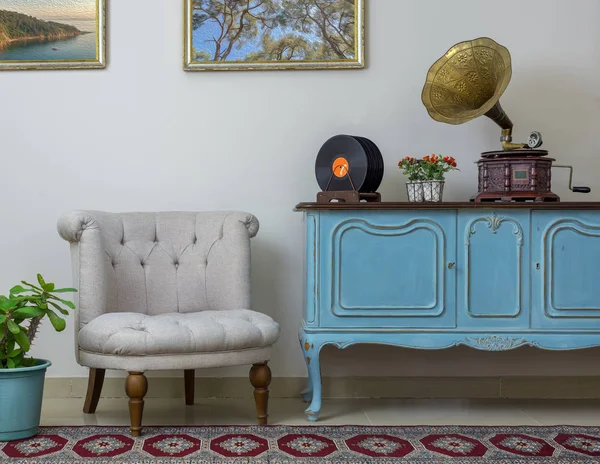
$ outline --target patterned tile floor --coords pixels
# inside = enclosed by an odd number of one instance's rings
[[[498,426],[539,425],[565,425],[600,426],[600,400],[447,400],[338,399],[325,400],[318,425],[460,425],[494,425]],[[182,399],[159,399],[151,398],[146,401],[144,416],[144,425],[254,425],[254,413],[253,399],[201,399],[192,407],[186,407]],[[128,425],[129,421],[126,399],[106,399],[102,398],[95,415],[85,415],[81,412],[83,399],[45,399],[42,414],[42,425],[64,426],[87,425],[107,425],[111,426]],[[270,424],[311,425],[305,420],[304,409],[306,405],[298,399],[272,399],[270,403]]]

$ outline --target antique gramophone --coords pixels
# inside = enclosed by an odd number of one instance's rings
[[[590,193],[589,187],[572,187],[572,166],[553,165],[554,159],[547,157],[548,151],[538,149],[542,144],[541,133],[532,132],[527,144],[512,143],[512,132],[513,124],[500,105],[500,98],[508,86],[512,75],[511,58],[508,50],[488,37],[460,43],[454,46],[439,60],[429,70],[422,96],[423,102],[432,118],[440,122],[451,124],[463,124],[485,114],[502,128],[502,150],[483,153],[478,163],[479,171],[479,188],[475,201],[560,201],[559,197],[551,191],[551,167],[566,168],[570,170],[569,188],[576,193]]]

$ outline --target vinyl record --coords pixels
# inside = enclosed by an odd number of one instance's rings
[[[374,142],[369,139],[364,137],[360,137],[366,144],[369,148],[370,153],[373,160],[373,164],[374,168],[372,170],[372,180],[369,186],[371,192],[376,192],[380,186],[383,179],[384,173],[384,162],[383,157],[379,149]]]
[[[351,136],[345,135],[340,135],[330,138],[322,147],[317,156],[315,170],[317,181],[320,187],[324,191],[343,191],[355,189],[360,192],[365,192],[365,184],[367,177],[370,161],[366,151],[358,140]]]
[[[361,145],[365,151],[367,155],[368,163],[367,176],[363,188],[362,192],[373,192],[372,187],[375,181],[374,170],[375,160],[371,152],[371,148],[367,145],[366,141],[362,137],[354,136],[354,137]]]

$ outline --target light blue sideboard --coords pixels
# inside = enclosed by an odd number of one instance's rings
[[[310,377],[305,399],[311,403],[306,412],[309,420],[317,421],[321,408],[320,350],[329,343],[343,349],[356,343],[375,343],[422,349],[441,349],[461,345],[492,351],[508,350],[527,345],[555,351],[600,346],[600,203],[509,203],[505,204],[447,203],[435,204],[377,203],[356,205],[303,203],[295,208],[304,213],[306,237],[304,319],[298,335]]]

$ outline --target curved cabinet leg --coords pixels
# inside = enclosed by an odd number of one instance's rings
[[[301,395],[303,399],[304,402],[309,403],[312,401],[313,393],[312,389],[312,385],[310,377],[309,378],[307,387],[301,391]]]
[[[310,376],[310,369],[308,375],[307,385],[300,393],[301,397],[302,397],[304,402],[309,403],[312,401],[312,384]],[[305,351],[304,347],[305,343],[305,334],[301,331],[299,338],[300,345],[303,352]],[[306,345],[308,350],[310,348],[310,344]]]
[[[320,364],[320,354],[321,345],[311,340],[311,336],[307,334],[302,342],[305,361],[307,365],[309,381],[309,386],[304,395],[305,401],[311,401],[310,405],[305,412],[309,421],[314,422],[318,420],[322,404],[322,390]]]

